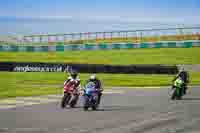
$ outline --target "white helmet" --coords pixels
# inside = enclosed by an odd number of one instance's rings
[[[94,74],[90,76],[91,81],[92,80],[96,79],[96,75]]]

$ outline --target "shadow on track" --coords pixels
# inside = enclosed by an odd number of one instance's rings
[[[105,112],[114,111],[130,111],[143,110],[144,108],[145,107],[135,106],[101,106],[96,110],[94,111],[101,111],[99,112],[104,111],[102,112],[107,111]],[[63,108],[66,110],[81,109],[83,109],[83,106],[77,106],[73,108],[67,107]]]
[[[68,107],[63,108],[64,109],[72,109],[70,110],[75,109],[79,109],[84,107],[80,106],[76,106],[72,108],[67,106]],[[62,109],[62,108],[61,108],[61,109]]]
[[[104,112],[117,111],[138,111],[136,110],[140,111],[145,109],[144,108],[143,106],[122,106],[118,105],[120,106],[116,105],[112,106],[113,105],[109,106],[105,106],[101,105],[103,106],[100,105],[98,109],[94,111],[98,111],[102,112],[100,111]],[[62,109],[66,110],[72,110],[83,109],[83,106],[79,105],[77,106],[75,106],[74,108],[66,107]],[[90,109],[89,110],[90,112]]]
[[[99,111],[107,111],[105,112],[112,111],[133,111],[140,110],[144,110],[144,107],[138,106],[103,106],[98,109],[96,110]]]
[[[184,98],[181,100],[186,100],[191,101],[189,100],[194,101],[198,101],[199,100],[200,102],[200,98],[194,97],[196,98],[189,97],[191,98]]]

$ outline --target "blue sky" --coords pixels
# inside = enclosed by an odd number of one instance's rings
[[[122,30],[133,30],[137,29],[158,28],[192,26],[200,25],[200,0],[1,0],[0,5],[0,34],[43,34],[60,33],[83,32],[101,31]]]
[[[131,21],[161,21],[184,22],[195,21],[200,23],[200,14],[199,16],[200,8],[200,0],[1,0],[0,5],[0,18],[6,17],[29,18],[62,18],[88,20],[86,19],[93,20],[103,20],[107,21],[112,20]]]

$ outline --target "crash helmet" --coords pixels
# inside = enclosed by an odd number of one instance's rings
[[[70,75],[72,79],[76,79],[78,75],[78,72],[74,70],[73,69],[70,73]]]
[[[96,75],[94,74],[93,73],[90,77],[90,80],[95,80],[96,79]]]

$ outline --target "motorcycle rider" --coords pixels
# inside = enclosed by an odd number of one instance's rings
[[[93,82],[95,85],[95,87],[98,91],[98,104],[99,106],[102,94],[103,89],[102,86],[101,81],[97,78],[95,74],[92,74],[89,79],[89,80],[86,81],[86,84],[90,82]]]
[[[75,81],[76,85],[75,83],[75,89],[78,89],[76,90],[80,89],[80,80],[78,76],[78,72],[74,70],[73,70],[69,72],[70,75],[64,83],[65,84],[71,81]]]
[[[181,68],[178,74],[177,74],[173,80],[173,83],[176,79],[180,78],[184,81],[183,92],[184,96],[185,95],[188,88],[187,86],[189,82],[189,76],[188,72],[183,69],[185,68]]]
[[[79,80],[77,71],[66,71],[64,72],[68,72],[70,76],[67,79],[64,83],[64,95],[61,102],[61,108],[64,108],[67,104],[71,106],[69,107],[73,107],[72,108],[76,105],[79,98],[80,92],[80,78]]]

